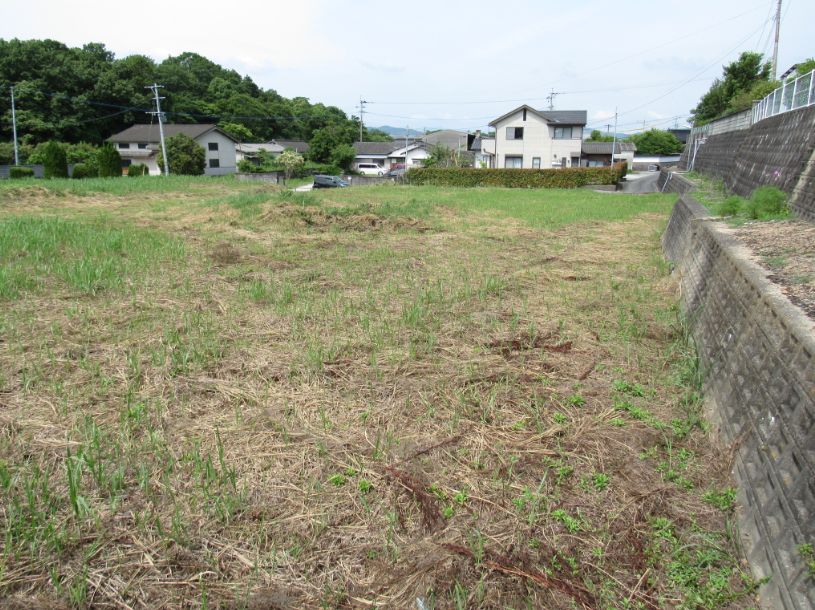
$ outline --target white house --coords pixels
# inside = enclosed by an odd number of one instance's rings
[[[474,155],[473,162],[473,167],[478,168],[494,168],[495,144],[495,138],[482,136],[479,129],[472,139],[468,150]]]
[[[583,110],[555,111],[539,111],[527,105],[523,105],[488,123],[496,130],[495,145],[495,168],[552,168],[577,167],[580,163],[583,130],[587,121],[587,112]]]
[[[406,147],[403,140],[395,140],[387,142],[355,142],[353,146],[356,153],[353,168],[359,170],[359,164],[377,164],[384,173],[395,167],[420,167],[425,159],[429,157],[425,144],[420,141],[409,141]]]
[[[165,140],[178,134],[182,133],[191,138],[206,151],[205,175],[222,175],[236,172],[236,140],[213,124],[164,124]],[[158,175],[162,173],[157,163],[160,146],[159,128],[157,124],[139,124],[130,127],[108,138],[107,141],[112,142],[122,157],[124,167],[137,163],[146,164],[151,175]]]

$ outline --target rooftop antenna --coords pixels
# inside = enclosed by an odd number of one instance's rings
[[[556,96],[561,94],[565,92],[555,92],[554,89],[551,89],[550,94],[545,98],[548,102],[549,107],[548,108],[549,112],[554,110],[554,100]]]

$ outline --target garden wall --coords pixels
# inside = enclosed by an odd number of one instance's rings
[[[687,194],[676,203],[663,239],[663,249],[679,275],[683,305],[706,373],[705,391],[720,438],[734,448],[734,474],[739,486],[739,522],[746,555],[757,577],[770,576],[770,581],[759,590],[763,607],[777,609],[815,609],[815,583],[798,551],[798,545],[815,542],[815,324],[781,294],[762,269],[748,259],[745,252],[723,224],[707,219],[707,211]]]
[[[747,129],[712,135],[699,147],[693,167],[695,171],[721,178],[729,189],[739,195],[748,196],[756,187],[774,184],[790,195],[790,207],[800,217],[815,221],[815,106],[810,106],[762,120]]]

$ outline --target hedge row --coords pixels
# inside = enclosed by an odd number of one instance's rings
[[[627,168],[625,164],[617,164],[613,167],[567,168],[561,169],[505,169],[461,168],[416,168],[408,170],[407,179],[411,184],[424,185],[469,187],[484,187],[488,186],[512,188],[575,188],[587,185],[596,185],[615,184],[625,175]]]

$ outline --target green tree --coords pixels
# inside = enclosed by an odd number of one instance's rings
[[[193,175],[203,175],[205,166],[205,150],[200,146],[190,137],[183,134],[178,134],[167,139],[165,143],[167,152],[170,174]],[[163,168],[163,156],[160,150],[158,157],[158,163],[159,167]]]
[[[59,143],[55,141],[50,141],[44,148],[43,152],[44,178],[63,178],[68,177],[67,158],[64,147]]]
[[[299,154],[291,149],[287,149],[277,157],[277,162],[285,168],[285,179],[288,180],[295,171],[304,165],[304,158]]]
[[[331,164],[343,169],[348,170],[353,163],[356,156],[356,152],[352,145],[346,144],[342,144],[333,149],[330,159]]]
[[[683,145],[672,133],[656,129],[651,129],[643,133],[634,135],[629,138],[637,145],[637,152],[645,155],[675,154],[682,151]]]
[[[218,127],[240,142],[252,142],[255,138],[252,132],[248,128],[241,124],[237,123],[224,122],[219,124]]]
[[[96,158],[96,166],[98,177],[121,177],[122,173],[122,160],[119,152],[115,149],[111,143],[107,143],[99,149]]]
[[[744,94],[749,93],[758,83],[769,82],[771,66],[768,62],[763,62],[763,57],[761,53],[751,52],[743,52],[738,59],[723,68],[723,75],[721,79],[716,79],[708,91],[704,94],[695,108],[691,112],[694,124],[699,125],[739,109],[738,104],[743,105]],[[740,102],[734,107],[733,101]]]
[[[591,142],[613,142],[615,138],[613,135],[603,135],[600,131],[595,129],[591,131],[590,136],[587,140]]]
[[[309,143],[309,149],[308,153],[310,160],[320,163],[326,163],[330,162],[333,151],[338,147],[342,145],[350,145],[353,141],[353,134],[346,128],[332,124],[314,131],[313,135]]]

